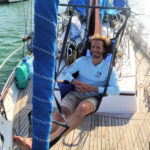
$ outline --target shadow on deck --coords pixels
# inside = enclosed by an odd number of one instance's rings
[[[150,113],[146,113],[124,114],[113,114],[99,113],[95,113],[95,114],[87,116],[82,122],[80,126],[61,139],[58,143],[51,148],[53,150],[103,150],[108,150],[106,149],[113,150],[149,150],[150,132]],[[25,137],[29,137],[29,126],[28,113],[31,111],[32,107],[31,101],[32,97],[32,81],[30,81],[27,89],[21,90],[18,96],[18,100],[15,108],[14,119],[14,135],[15,134]],[[19,150],[19,147],[14,146],[13,150]]]

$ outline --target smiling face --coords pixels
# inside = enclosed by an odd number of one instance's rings
[[[93,40],[91,44],[91,53],[92,57],[96,59],[101,58],[103,58],[103,55],[105,51],[104,52],[103,42],[100,40]]]

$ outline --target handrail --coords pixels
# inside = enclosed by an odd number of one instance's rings
[[[65,4],[61,4],[63,3],[59,4],[59,6],[63,6],[67,7],[65,6],[72,7],[78,7],[91,8],[96,8],[105,9],[109,9],[122,10],[126,10],[129,8],[124,8],[114,7],[110,7],[100,6],[90,5],[92,6],[86,5],[79,5]]]
[[[8,56],[0,66],[0,70],[2,68],[9,59],[11,57],[17,52],[23,48],[24,48],[24,45],[23,45],[18,48],[12,53]]]

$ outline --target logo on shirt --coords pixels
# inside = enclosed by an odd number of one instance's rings
[[[97,76],[97,78],[101,76],[102,73],[99,71],[98,70],[95,76],[96,78]]]

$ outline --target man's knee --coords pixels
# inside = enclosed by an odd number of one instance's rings
[[[81,102],[77,108],[76,110],[79,114],[79,115],[84,117],[85,116],[90,113],[94,111],[94,107],[92,103],[88,101],[83,101],[85,102]]]
[[[53,119],[56,120],[62,120],[63,118],[61,116],[60,112],[57,110],[56,110],[53,116]],[[70,111],[67,107],[62,106],[62,108],[61,106],[62,110],[66,116],[67,117],[71,116],[71,112]]]

